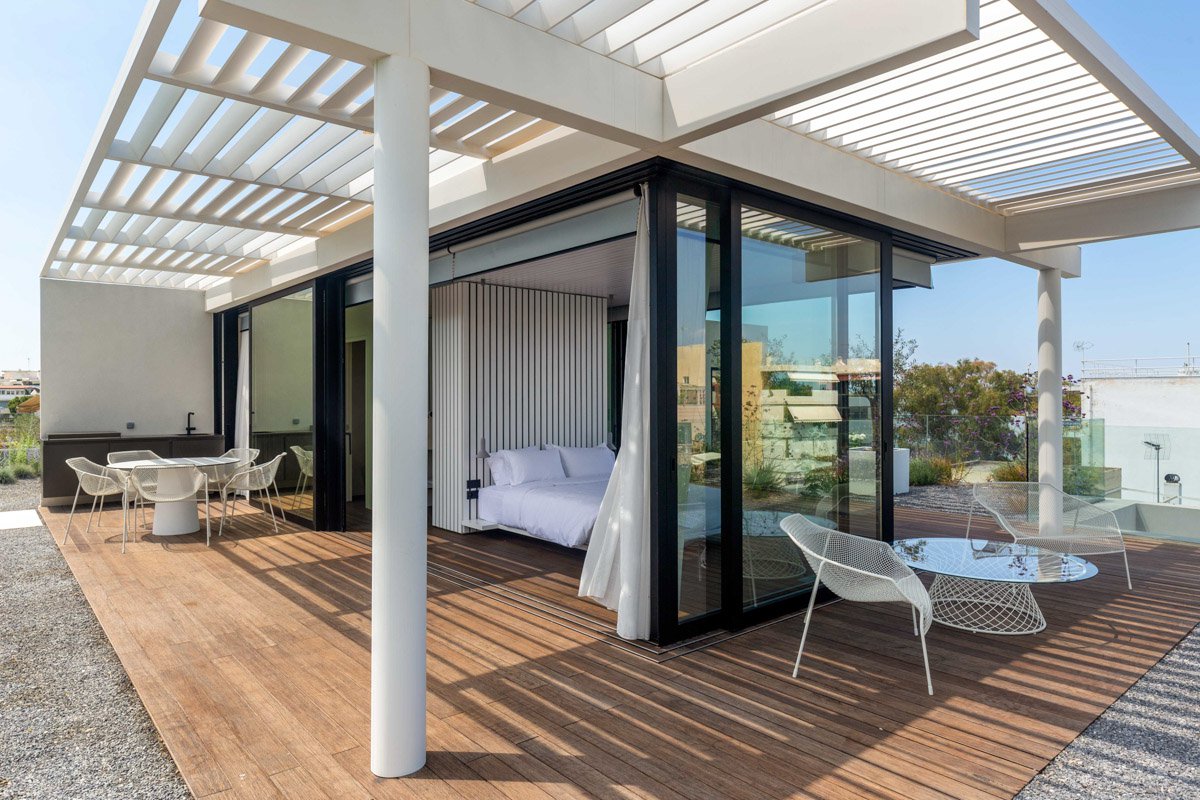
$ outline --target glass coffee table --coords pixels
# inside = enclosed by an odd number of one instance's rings
[[[1040,548],[1006,542],[972,539],[931,537],[897,540],[892,546],[904,563],[913,569],[933,573],[934,579],[929,589],[933,620],[948,626],[979,633],[1013,635],[1037,633],[1046,627],[1046,621],[1030,590],[1033,584],[1066,583],[1085,580],[1099,573],[1095,565],[1077,556],[1063,554]]]

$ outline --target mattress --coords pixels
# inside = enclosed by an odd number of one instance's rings
[[[537,481],[514,486],[487,486],[479,490],[477,516],[481,519],[524,531],[534,537],[569,547],[586,547],[608,483],[608,476],[599,477],[565,478],[546,481]]]

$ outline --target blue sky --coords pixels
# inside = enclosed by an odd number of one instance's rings
[[[10,3],[6,11],[9,24],[0,28],[0,77],[10,103],[0,127],[0,172],[7,184],[0,196],[0,298],[4,299],[0,328],[0,368],[23,368],[27,362],[38,366],[38,273],[141,12],[142,0],[61,1],[52,3]],[[1083,279],[1064,282],[1066,368],[1078,370],[1078,358],[1070,344],[1077,340],[1092,342],[1089,358],[1182,354],[1188,340],[1200,347],[1200,316],[1195,313],[1200,232],[1186,232],[1085,247]],[[908,290],[896,294],[896,325],[919,342],[918,358],[932,362],[976,355],[1019,370],[1035,359],[1035,272],[1006,262],[985,261],[937,269],[934,291]],[[1156,0],[1150,4],[1120,0],[1073,0],[1073,5],[1132,66],[1194,128],[1200,128],[1200,81],[1196,80],[1197,33],[1200,29],[1200,4],[1190,0]]]

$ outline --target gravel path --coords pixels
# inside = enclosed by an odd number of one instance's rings
[[[44,527],[0,531],[0,684],[0,798],[120,798],[124,800],[187,798],[191,796],[62,556]],[[39,481],[30,480],[0,487],[0,512],[37,507]]]
[[[1017,796],[1017,800],[1160,800],[1200,797],[1200,628],[1196,629],[1090,726]]]

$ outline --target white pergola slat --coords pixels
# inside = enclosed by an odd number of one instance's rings
[[[931,184],[1003,214],[1014,214],[1064,203],[1122,194],[1199,178],[1193,153],[1181,152],[1021,9],[1042,7],[1029,0],[984,0],[980,9],[980,38],[972,43],[812,99],[774,114],[773,122]],[[1153,184],[1136,179],[1152,171],[1158,176]]]
[[[325,236],[372,213],[373,67],[198,17],[193,4],[165,0],[151,3],[133,52],[75,199],[42,271],[48,277],[207,289],[234,274],[266,264],[274,254],[294,243]],[[466,157],[474,162],[501,154],[559,127],[529,115],[442,90],[432,92],[430,180],[436,182]],[[167,52],[163,44],[173,32],[183,44],[176,53]]]
[[[721,109],[672,104],[690,92],[740,103],[737,86],[775,82],[747,105],[724,109],[739,122],[770,129],[758,117],[781,102],[795,103],[766,117],[774,125],[842,151],[978,208],[997,219],[1200,183],[1200,141],[1061,0],[979,0],[979,39],[951,1],[913,22],[955,36],[943,46],[925,47],[919,36],[881,37],[876,46],[909,47],[911,57],[884,59],[877,70],[851,59],[840,65],[858,78],[825,77],[810,90],[779,82],[788,76],[746,67],[755,48],[779,56],[793,34],[813,25],[831,35],[873,7],[866,0],[429,0],[409,10],[440,49],[423,53],[431,63],[450,51],[433,79],[458,89],[431,87],[429,112],[429,181],[435,185],[559,130],[563,124],[625,144],[685,161],[689,145],[720,134]],[[346,28],[329,16],[318,29],[290,26],[291,6],[245,0],[276,12],[281,26],[236,13],[237,2],[210,1],[209,19],[181,0],[151,0],[67,212],[43,269],[45,276],[203,288],[264,263],[293,245],[328,235],[373,213],[374,59],[389,45],[361,20]],[[521,43],[561,68],[564,79],[527,91],[515,81],[540,79],[497,62],[499,45],[483,36]],[[562,86],[566,79],[604,111],[588,108]],[[450,22],[462,24],[461,38],[437,38]],[[319,15],[334,12],[312,0],[297,5]],[[723,94],[703,81],[714,76],[726,82]],[[653,128],[678,110],[689,117]],[[811,152],[811,141],[797,141],[797,151]],[[475,45],[487,56],[472,61],[470,51]]]

